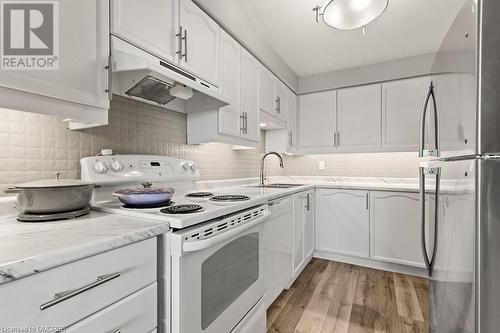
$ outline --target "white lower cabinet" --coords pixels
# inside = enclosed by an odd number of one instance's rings
[[[314,209],[313,204],[314,200],[313,191],[306,191],[294,195],[293,200],[294,211],[293,218],[293,266],[294,278],[296,278],[302,271],[312,257],[314,249]]]
[[[65,332],[72,333],[108,333],[113,332],[126,333],[149,332],[157,328],[157,287],[155,283],[102,310],[97,313],[66,329]]]
[[[389,192],[382,192],[372,191],[370,194],[370,222],[371,226],[370,231],[371,259],[417,267],[425,268],[422,252],[421,241],[421,229],[419,193]],[[434,219],[434,197],[429,196],[426,200],[426,237],[428,245],[431,243],[432,228]]]
[[[475,201],[474,194],[470,193],[461,193],[457,194],[444,194],[443,199],[442,222],[439,226],[439,233],[438,254],[436,258],[438,272],[441,269],[451,276],[448,278],[459,278],[465,274],[472,274],[474,270],[474,236],[475,231],[474,220],[474,209]]]
[[[271,217],[264,225],[264,264],[266,280],[266,293],[264,301],[264,305],[266,310],[279,295],[289,284],[292,279],[293,274],[292,269],[292,254],[293,250],[292,245],[293,198],[290,196],[285,198],[279,199],[270,203]]]
[[[123,312],[114,309],[116,303],[144,288],[156,283],[157,275],[157,247],[156,238],[154,238],[103,253],[5,284],[0,286],[0,323],[6,327],[35,327],[50,326],[66,328],[110,306],[109,312],[117,313],[106,315],[118,320],[123,317]],[[130,305],[131,311],[127,311],[129,320],[136,315],[142,312],[134,313],[135,306]],[[152,330],[155,326],[148,325],[146,331]],[[94,330],[86,330],[86,332],[102,332]]]
[[[356,190],[324,189],[319,189],[317,193],[317,199],[316,242],[318,250],[335,254],[365,258],[369,258],[369,228],[368,191]]]

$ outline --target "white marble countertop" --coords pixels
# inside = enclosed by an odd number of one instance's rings
[[[294,187],[287,189],[265,188],[254,187],[258,182],[258,178],[252,178],[216,181],[207,181],[199,182],[199,190],[231,190],[234,192],[238,190],[243,193],[254,194],[260,193],[260,197],[264,196],[271,200],[275,195],[283,196],[313,188],[352,189],[379,191],[410,192],[419,192],[419,180],[416,178],[392,178],[370,177],[337,177],[315,176],[273,176],[266,180],[266,184],[279,183],[304,184],[301,186]],[[465,179],[455,179],[453,180],[441,180],[440,187],[440,193],[464,193],[474,191],[474,184],[473,180]],[[435,181],[426,181],[426,190],[430,192],[434,190]]]
[[[93,212],[87,216],[67,221],[39,223],[21,223],[16,220],[17,211],[14,207],[13,197],[0,198],[0,284],[78,260],[155,236],[169,231],[169,225],[160,219],[140,219],[122,215]],[[418,179],[412,178],[341,177],[278,176],[269,178],[265,183],[294,183],[303,185],[286,189],[280,188],[257,188],[258,179],[254,178],[214,181],[200,181],[197,190],[213,190],[219,192],[247,194],[252,196],[251,200],[229,206],[225,209],[237,211],[268,202],[275,199],[313,188],[351,189],[385,191],[419,192]],[[473,181],[465,179],[463,180],[442,180],[441,193],[462,193],[474,191]],[[428,183],[428,189],[434,188],[432,183]]]
[[[120,247],[156,236],[169,231],[169,226],[161,221],[145,220],[139,220],[123,216],[93,212],[88,215],[72,220],[38,223],[24,223],[16,221],[17,212],[14,207],[14,198],[10,197],[0,198],[0,284],[24,277]]]

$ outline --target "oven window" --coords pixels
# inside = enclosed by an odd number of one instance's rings
[[[215,320],[243,293],[259,278],[259,233],[255,232],[241,237],[226,245],[217,251],[203,262],[201,269],[201,324],[203,331]]]

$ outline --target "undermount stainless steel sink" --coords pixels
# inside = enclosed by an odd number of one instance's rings
[[[261,185],[257,185],[253,187],[266,188],[282,188],[284,189],[291,188],[305,185],[303,184],[299,184],[281,183],[270,183],[272,184]]]

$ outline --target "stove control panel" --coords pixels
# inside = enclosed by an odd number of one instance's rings
[[[81,159],[81,176],[83,180],[94,182],[98,184],[129,182],[140,182],[145,180],[154,182],[198,180],[200,176],[195,162],[181,159],[163,156],[145,155],[113,155],[109,156],[102,156],[88,157]]]

